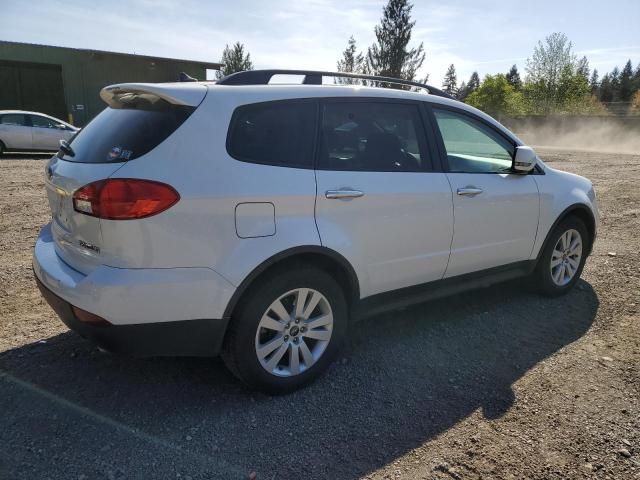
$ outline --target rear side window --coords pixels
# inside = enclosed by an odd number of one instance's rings
[[[227,152],[235,159],[247,162],[280,166],[303,168],[312,168],[313,162],[316,116],[317,108],[315,101],[295,100],[297,101],[286,100],[260,103],[242,106],[235,110],[230,124],[227,141]]]
[[[97,116],[71,140],[70,145],[75,155],[71,156],[60,151],[59,156],[67,161],[85,163],[102,163],[123,162],[137,158],[149,152],[170,136],[193,112],[194,107],[175,106],[153,95],[132,95],[117,108],[108,107]]]
[[[424,171],[428,166],[427,158],[421,134],[423,130],[417,105],[413,104],[378,102],[339,102],[325,104],[323,112],[322,136],[319,167],[326,170],[377,171],[389,172],[400,171]]]
[[[21,114],[7,114],[0,117],[0,124],[5,125],[25,126],[26,122],[25,115]]]

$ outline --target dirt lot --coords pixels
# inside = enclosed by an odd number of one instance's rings
[[[13,158],[0,161],[0,478],[59,478],[70,479],[117,478],[245,478],[254,471],[259,479],[458,478],[640,478],[640,298],[640,156],[558,151],[541,152],[550,165],[593,178],[602,209],[602,226],[597,244],[578,288],[563,298],[545,299],[529,291],[523,283],[513,283],[416,306],[356,325],[347,351],[320,381],[295,395],[274,398],[250,392],[238,384],[217,359],[131,359],[101,353],[63,326],[37,294],[30,267],[31,250],[39,228],[48,218],[43,189],[44,160]]]

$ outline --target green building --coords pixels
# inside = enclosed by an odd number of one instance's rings
[[[102,51],[0,41],[0,109],[17,109],[44,112],[82,127],[106,106],[99,97],[100,90],[106,85],[128,82],[164,82],[177,81],[180,71],[201,80],[206,79],[206,70],[218,70],[221,65],[216,63],[137,55]]]

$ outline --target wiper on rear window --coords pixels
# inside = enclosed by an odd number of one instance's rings
[[[69,157],[73,157],[75,156],[75,152],[74,151],[67,141],[63,139],[62,138],[59,142],[60,151],[61,151],[65,154],[71,156]]]

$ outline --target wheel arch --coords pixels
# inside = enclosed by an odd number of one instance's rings
[[[360,297],[360,289],[357,274],[348,260],[336,251],[323,246],[309,245],[294,247],[283,251],[268,258],[250,272],[240,284],[229,301],[224,313],[224,318],[230,318],[242,298],[262,279],[276,270],[294,266],[297,264],[312,265],[326,271],[334,276],[345,292],[350,311]]]
[[[588,205],[581,203],[576,203],[563,210],[551,226],[547,232],[545,239],[538,252],[536,259],[537,262],[547,247],[551,234],[555,229],[563,220],[572,215],[577,217],[585,223],[589,236],[589,244],[587,254],[588,257],[591,253],[596,233],[596,221],[593,213]]]

